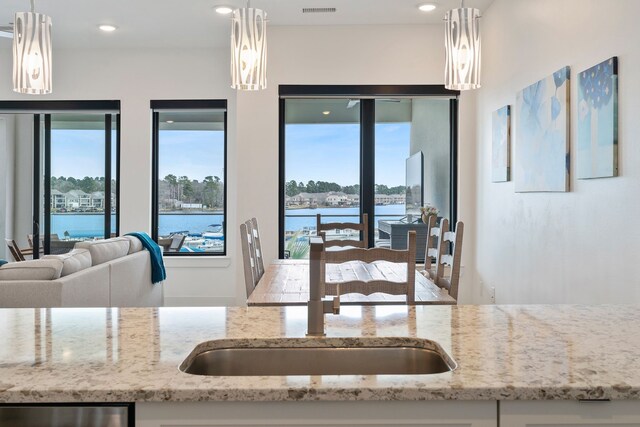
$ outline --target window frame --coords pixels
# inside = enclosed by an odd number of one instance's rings
[[[278,257],[283,260],[285,251],[285,230],[286,140],[286,132],[285,107],[287,99],[303,98],[314,99],[356,98],[361,100],[360,124],[360,215],[367,213],[370,219],[368,234],[369,246],[374,247],[375,219],[375,103],[376,98],[399,97],[445,97],[449,99],[450,121],[450,214],[451,224],[457,221],[458,169],[458,123],[460,91],[448,90],[442,85],[279,85],[279,145],[278,220],[279,224],[278,245]]]
[[[151,100],[150,105],[152,116],[152,214],[151,222],[152,226],[151,236],[154,241],[158,242],[159,212],[158,204],[159,194],[159,115],[162,110],[172,111],[183,110],[224,110],[224,124],[223,182],[224,186],[223,209],[223,222],[224,246],[222,252],[173,252],[163,253],[163,256],[180,257],[222,257],[227,256],[228,240],[227,226],[228,222],[228,196],[227,192],[228,158],[228,112],[226,99],[194,99],[192,100]]]

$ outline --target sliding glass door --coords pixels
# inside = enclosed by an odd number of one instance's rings
[[[108,238],[119,233],[118,197],[119,191],[119,101],[0,101],[0,117],[5,131],[0,133],[0,146],[4,155],[0,162],[7,170],[5,186],[0,193],[0,207],[11,214],[4,217],[3,233],[5,237],[16,241],[18,246],[35,259],[45,254],[69,252],[77,241]]]
[[[390,246],[388,230],[380,232],[380,222],[415,222],[421,219],[406,206],[406,191],[409,157],[421,155],[416,184],[419,194],[418,207],[429,204],[438,210],[438,216],[455,221],[455,187],[457,132],[457,93],[437,86],[280,86],[280,256],[284,258],[308,258],[308,237],[316,235],[316,215],[321,214],[324,222],[359,222],[361,214],[369,215],[368,239],[371,246]],[[356,238],[352,235],[335,234],[327,238]]]

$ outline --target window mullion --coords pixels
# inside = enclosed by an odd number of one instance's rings
[[[46,114],[44,117],[45,130],[44,135],[44,204],[43,208],[44,214],[44,230],[45,232],[43,241],[44,245],[44,254],[50,254],[51,217],[51,130],[51,114]],[[36,237],[34,235],[33,239],[34,249]],[[35,255],[35,248],[34,250],[34,257]],[[40,240],[38,235],[38,241]]]
[[[111,124],[112,118],[111,114],[105,114],[105,175],[104,198],[103,202],[105,215],[104,218],[104,235],[105,239],[111,238],[111,175],[112,161],[111,157],[112,151]]]
[[[159,162],[159,113],[155,110],[152,115],[152,192],[152,236],[153,240],[158,241],[158,235],[159,207],[158,203],[159,181],[159,170],[158,172]]]
[[[361,119],[361,159],[360,170],[361,192],[360,196],[361,214],[367,213],[372,220],[369,221],[368,238],[370,247],[374,247],[375,241],[374,235],[375,217],[375,99],[362,99],[360,115]]]

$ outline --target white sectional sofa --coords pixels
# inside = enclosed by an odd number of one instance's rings
[[[163,305],[163,283],[152,284],[150,255],[137,238],[129,236],[112,239],[78,243],[70,254],[58,255],[47,255],[43,259],[6,264],[0,268],[0,308],[32,307],[154,307]]]

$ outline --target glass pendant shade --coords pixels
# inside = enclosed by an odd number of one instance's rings
[[[232,88],[240,90],[260,90],[266,88],[266,72],[267,50],[266,27],[266,14],[263,10],[248,7],[234,10],[232,18],[231,49],[231,68]]]
[[[450,10],[446,13],[445,38],[446,59],[445,70],[445,88],[453,90],[467,90],[480,88],[481,48],[479,23],[480,13],[479,9],[462,7]]]
[[[13,46],[13,90],[20,93],[31,94],[48,94],[52,92],[52,58],[51,19],[48,15],[32,12],[19,12],[15,14]]]

